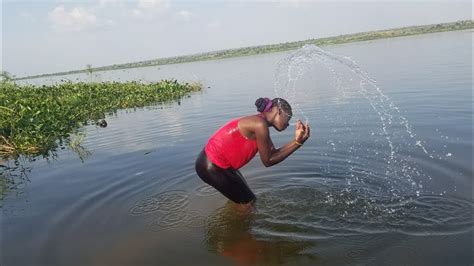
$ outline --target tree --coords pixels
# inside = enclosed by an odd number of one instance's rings
[[[93,69],[91,64],[87,64],[86,67],[86,71],[90,76],[90,80],[92,83],[92,77]]]
[[[5,82],[10,81],[14,78],[13,77],[8,71],[1,71],[0,75],[2,82]]]

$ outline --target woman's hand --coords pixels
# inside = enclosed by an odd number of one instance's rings
[[[310,137],[310,128],[308,123],[304,124],[299,120],[298,119],[296,123],[295,140],[296,142],[302,144]]]

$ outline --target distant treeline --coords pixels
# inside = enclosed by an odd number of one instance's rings
[[[470,29],[474,29],[474,22],[471,20],[462,20],[464,21],[417,26],[413,26],[383,30],[343,35],[331,37],[314,39],[310,39],[302,41],[290,42],[276,44],[256,46],[231,49],[181,56],[163,58],[122,64],[116,64],[108,66],[98,67],[92,68],[89,64],[85,69],[63,72],[22,77],[14,80],[29,79],[43,77],[95,72],[122,69],[181,63],[228,58],[276,52],[298,49],[307,44],[313,44],[319,46],[356,42],[379,39],[415,35],[448,31],[453,31]]]

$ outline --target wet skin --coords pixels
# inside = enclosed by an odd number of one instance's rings
[[[258,151],[263,164],[267,167],[280,163],[300,147],[310,136],[310,128],[308,123],[304,124],[299,120],[297,120],[294,139],[279,148],[275,148],[271,139],[269,131],[269,127],[273,127],[280,132],[288,128],[291,115],[286,112],[277,106],[273,106],[271,111],[244,117],[239,122],[238,127],[241,134],[248,139],[255,139],[257,142]],[[255,201],[245,204],[241,204],[240,208],[247,209],[251,208]]]

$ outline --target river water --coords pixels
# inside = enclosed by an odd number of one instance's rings
[[[108,127],[87,126],[80,130],[85,136],[80,154],[69,149],[58,150],[56,157],[24,163],[24,175],[17,171],[19,186],[2,201],[1,265],[390,265],[473,265],[473,246],[472,95],[472,31],[459,31],[355,43],[318,48],[311,45],[295,51],[229,59],[96,73],[92,78],[97,81],[154,80],[173,78],[183,81],[202,80],[205,89],[175,103],[120,111],[107,117]],[[273,97],[277,95],[287,99],[294,107],[294,117],[310,123],[313,135],[304,146],[282,163],[269,168],[263,166],[258,156],[241,170],[257,199],[256,209],[248,216],[234,212],[227,199],[201,181],[194,172],[194,160],[211,134],[231,118],[256,113],[254,103],[258,97]],[[294,137],[294,125],[283,132],[270,131],[275,146],[282,146]],[[85,74],[26,81],[35,84],[57,82],[61,79],[90,80]]]

